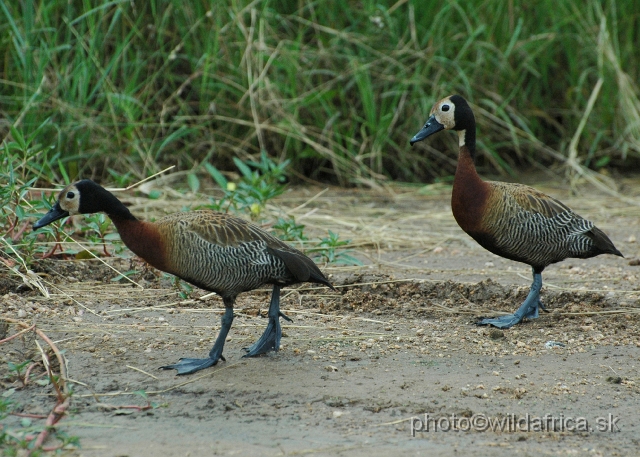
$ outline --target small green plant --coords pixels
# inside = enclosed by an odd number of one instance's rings
[[[0,173],[0,179],[4,183],[0,188],[0,218],[3,222],[3,230],[8,237],[15,241],[20,238],[22,234],[29,225],[26,219],[28,215],[27,199],[28,195],[28,189],[35,183],[36,177],[24,182],[19,181],[10,164],[6,173]]]
[[[121,273],[113,277],[110,281],[113,282],[118,282],[124,279],[139,273],[139,271],[135,269],[131,269]]]
[[[286,169],[289,164],[289,159],[277,164],[263,151],[258,162],[252,161],[243,162],[237,158],[233,160],[241,175],[239,182],[231,182],[214,166],[208,163],[204,164],[205,168],[223,192],[223,197],[217,200],[211,199],[211,203],[205,207],[218,211],[226,212],[230,209],[236,212],[248,210],[251,219],[257,219],[261,214],[267,202],[285,192]],[[191,185],[192,190],[195,185]]]
[[[55,438],[59,440],[60,444],[58,445],[58,449],[79,448],[80,446],[80,438],[77,436],[70,436],[65,432],[61,430],[56,430],[55,434]]]
[[[5,419],[10,413],[14,411],[17,407],[16,403],[10,398],[15,391],[15,387],[4,392],[0,397],[0,420]]]
[[[4,450],[2,455],[17,455],[17,437],[13,430],[0,423],[0,448]],[[19,406],[14,400],[10,398],[14,393],[16,389],[12,388],[5,391],[0,397],[0,421],[4,421],[7,417],[19,408]]]
[[[278,216],[276,223],[272,226],[276,236],[285,241],[306,241],[307,238],[304,232],[305,225],[296,223],[294,217],[290,217],[286,219]]]
[[[0,151],[3,157],[0,160],[0,193],[0,226],[5,235],[15,242],[29,225],[25,221],[28,211],[26,203],[27,201],[29,189],[37,179],[35,177],[25,181],[19,170],[16,170],[16,166],[20,167],[19,159],[17,152],[19,148],[16,143],[4,143]]]
[[[160,403],[150,401],[150,400],[146,391],[144,390],[137,390],[139,391],[134,391],[133,393],[138,396],[142,399],[148,403],[144,406],[140,407],[137,408],[142,411],[150,409],[156,409],[160,407],[165,407],[167,406],[166,402],[165,404],[158,404]]]
[[[193,291],[193,287],[188,283],[182,280],[176,276],[177,277],[173,277],[174,281],[174,286],[178,291],[178,295],[184,300],[188,299],[191,295]]]
[[[319,261],[331,264],[341,264],[345,265],[349,264],[358,265],[362,265],[361,261],[351,255],[350,256],[351,249],[346,249],[346,247],[350,245],[350,240],[340,240],[339,235],[329,230],[327,237],[321,239],[317,246],[308,250],[309,253],[312,253],[319,258]]]
[[[18,380],[24,385],[26,384],[25,380],[26,372],[27,367],[33,362],[31,360],[27,360],[20,363],[16,363],[9,361],[8,363],[7,361],[9,374],[8,372],[7,378],[11,380]]]
[[[107,244],[115,244],[117,252],[121,252],[123,250],[122,243],[117,243],[120,239],[119,234],[111,229],[111,220],[103,213],[96,213],[85,216],[85,221],[86,225],[82,227],[82,232],[89,241],[98,244],[102,244],[103,248],[103,252],[105,256],[110,257],[111,255],[107,249]]]

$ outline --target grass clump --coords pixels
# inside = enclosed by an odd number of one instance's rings
[[[34,199],[30,191],[31,187],[37,182],[37,177],[46,171],[39,168],[42,164],[37,158],[45,156],[50,152],[50,148],[44,147],[36,143],[37,131],[25,138],[20,130],[13,128],[11,132],[11,141],[5,140],[0,146],[0,214],[0,258],[7,267],[12,268],[17,263],[21,263],[26,267],[36,254],[46,254],[47,247],[37,242],[37,237],[31,231],[32,217],[46,211],[51,206],[46,198]],[[55,239],[52,229],[44,231]],[[10,260],[17,257],[18,261]]]
[[[482,167],[507,174],[528,163],[554,164],[563,161],[597,80],[605,80],[579,144],[581,162],[591,167],[626,167],[640,158],[640,105],[636,83],[640,76],[636,3],[630,0],[588,1],[578,6],[573,0],[531,2],[492,0],[481,2],[324,2],[322,6],[310,0],[209,2],[172,0],[75,2],[26,0],[0,3],[0,57],[5,64],[0,72],[0,102],[5,120],[0,129],[5,137],[12,126],[36,134],[39,144],[53,144],[53,149],[36,157],[32,176],[51,183],[86,175],[101,181],[142,178],[170,164],[186,171],[204,162],[226,171],[266,150],[280,162],[290,160],[293,174],[345,184],[364,184],[383,179],[423,181],[453,173],[453,158],[439,152],[450,139],[439,137],[431,146],[409,149],[408,140],[425,120],[433,101],[451,93],[460,93],[473,102],[481,133]]]

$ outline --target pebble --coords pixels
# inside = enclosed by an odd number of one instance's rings
[[[549,349],[552,348],[561,348],[566,346],[566,345],[560,342],[550,340],[545,343],[545,347]]]

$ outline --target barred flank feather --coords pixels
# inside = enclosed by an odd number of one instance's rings
[[[205,289],[215,291],[222,295],[236,295],[242,292],[254,289],[268,283],[275,283],[285,285],[308,281],[330,285],[313,261],[304,254],[252,224],[239,218],[224,214],[207,211],[195,211],[170,215],[158,220],[155,224],[166,244],[166,257],[169,261],[169,269],[184,279]]]
[[[542,268],[570,257],[579,258],[586,258],[605,253],[621,255],[604,233],[591,222],[578,215],[559,201],[527,186],[511,183],[487,182],[491,189],[491,195],[482,222],[484,231],[493,235],[493,245],[486,248],[505,257],[526,263],[537,269]]]

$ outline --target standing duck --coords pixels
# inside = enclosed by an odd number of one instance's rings
[[[545,309],[540,300],[543,270],[549,265],[570,258],[588,258],[603,254],[622,255],[607,236],[591,222],[579,216],[561,202],[533,188],[521,184],[483,181],[477,173],[474,163],[476,148],[476,127],[474,115],[466,100],[459,95],[452,95],[439,101],[434,105],[424,126],[410,141],[412,145],[442,130],[454,130],[458,132],[459,142],[459,153],[452,194],[452,212],[459,226],[483,247],[496,255],[531,265],[533,273],[533,281],[527,298],[514,314],[480,320],[478,325],[493,325],[499,328],[508,328],[520,322],[525,318],[538,318],[539,308]]]
[[[281,336],[280,316],[290,321],[279,309],[280,288],[302,282],[313,282],[334,288],[311,259],[260,228],[242,219],[225,214],[208,211],[181,212],[168,215],[155,222],[140,221],[111,193],[91,180],[83,180],[67,186],[61,191],[56,202],[47,214],[33,225],[35,230],[67,216],[104,212],[110,217],[127,247],[154,267],[221,296],[226,307],[219,334],[207,359],[183,358],[176,364],[160,367],[166,369],[176,369],[178,375],[189,374],[214,365],[221,359],[225,341],[233,321],[233,308],[237,295],[242,292],[253,290],[265,284],[274,284],[268,315],[269,321],[266,329],[258,341],[248,349],[246,356],[254,356],[279,349]]]

